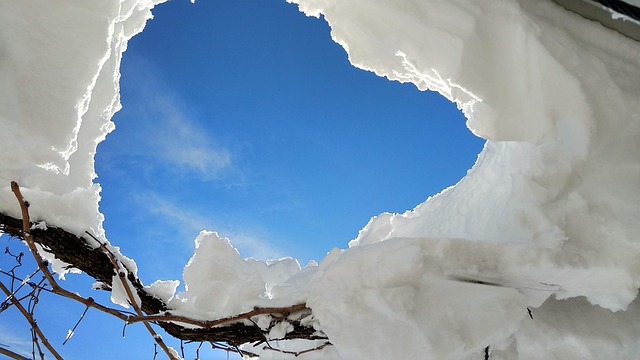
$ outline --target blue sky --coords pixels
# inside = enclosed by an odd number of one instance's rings
[[[343,49],[331,40],[326,22],[300,14],[296,6],[280,1],[197,1],[175,0],[157,7],[144,32],[132,40],[122,62],[121,96],[124,108],[113,118],[117,128],[99,147],[96,162],[97,180],[103,187],[101,207],[109,240],[139,264],[141,280],[148,284],[158,279],[181,279],[181,270],[193,253],[193,240],[201,229],[212,230],[230,238],[243,256],[265,259],[292,256],[305,265],[310,259],[320,260],[333,247],[345,248],[371,217],[385,211],[403,213],[461,179],[474,162],[484,143],[466,129],[463,116],[449,101],[434,93],[418,91],[413,85],[393,83],[351,66]],[[91,342],[89,329],[81,339],[83,327],[99,326],[114,339],[101,342],[112,350],[91,355],[93,359],[153,357],[152,343],[140,329],[128,328],[125,341],[119,339],[122,325],[93,313],[69,344],[59,349],[71,358],[81,359]],[[72,327],[76,318],[71,318],[62,327]],[[83,312],[74,305],[72,314]],[[8,327],[0,316],[0,326]],[[90,281],[75,280],[86,286]]]

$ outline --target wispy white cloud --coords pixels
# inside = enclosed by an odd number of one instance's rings
[[[157,194],[148,192],[143,195],[138,195],[138,201],[146,207],[150,213],[162,218],[167,223],[174,228],[180,229],[183,236],[194,239],[199,232],[203,230],[216,231],[222,236],[229,237],[233,246],[237,248],[243,257],[250,257],[263,260],[280,258],[284,256],[283,251],[273,244],[267,232],[255,226],[248,226],[244,223],[241,229],[230,229],[215,223],[215,221],[211,220],[214,216],[208,216],[197,211],[190,207],[177,204],[170,201]]]
[[[154,99],[149,100],[146,106],[153,106],[150,112],[154,113],[157,120],[157,126],[153,127],[147,139],[149,146],[155,150],[155,154],[164,162],[167,167],[176,167],[178,171],[194,173],[204,180],[218,179],[223,171],[230,168],[232,164],[232,158],[229,150],[213,142],[210,136],[206,136],[206,131],[196,124],[189,116],[186,110],[181,107],[176,99],[172,98],[174,95],[167,93],[162,94],[157,93],[151,95]]]
[[[26,337],[22,338],[17,337],[13,335],[16,332],[3,326],[5,325],[0,324],[0,344],[4,347],[13,352],[26,357],[31,357],[31,352],[32,344],[31,339]]]
[[[244,231],[231,231],[229,235],[232,245],[238,249],[243,257],[249,257],[262,260],[273,259],[278,259],[287,256],[282,251],[267,241],[261,231],[254,229],[253,231],[245,229]]]
[[[137,153],[132,155],[145,156],[156,167],[161,167],[176,174],[195,176],[202,180],[218,180],[224,172],[229,171],[233,164],[233,157],[230,150],[216,141],[215,136],[211,129],[202,125],[210,120],[198,112],[197,106],[191,104],[179,94],[168,86],[159,73],[144,58],[129,59],[134,70],[122,85],[127,87],[129,103],[125,103],[122,112],[127,114],[128,124],[116,124],[129,127],[124,148]]]

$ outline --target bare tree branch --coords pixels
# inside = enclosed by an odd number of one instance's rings
[[[255,316],[262,315],[270,315],[279,314],[281,318],[286,318],[291,314],[301,312],[306,310],[311,311],[306,306],[306,304],[298,304],[288,307],[264,308],[256,307],[251,311],[237,315],[220,319],[207,321],[192,319],[186,317],[173,315],[169,312],[161,314],[145,316],[129,317],[126,322],[130,324],[142,321],[162,321],[180,323],[194,325],[204,328],[209,328],[235,322],[242,320],[249,319]]]

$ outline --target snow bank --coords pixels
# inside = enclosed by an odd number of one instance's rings
[[[636,358],[639,348],[640,322],[637,292],[640,282],[640,190],[640,44],[566,11],[547,0],[406,0],[290,0],[309,16],[323,16],[331,26],[333,39],[345,48],[353,65],[393,80],[440,92],[464,110],[470,130],[488,141],[476,164],[462,181],[404,214],[382,214],[372,219],[345,251],[334,250],[318,265],[301,269],[295,260],[287,259],[266,264],[241,257],[228,241],[205,231],[196,240],[196,253],[184,269],[185,291],[176,295],[177,282],[158,283],[149,287],[180,313],[203,318],[214,318],[245,311],[256,305],[288,305],[304,301],[313,309],[315,320],[335,346],[303,355],[307,359],[482,358],[489,351],[491,358],[556,359]],[[18,181],[33,204],[33,217],[78,233],[88,230],[103,237],[98,206],[100,185],[94,184],[93,156],[97,145],[113,127],[110,118],[118,108],[119,63],[127,41],[143,27],[157,1],[126,1],[95,4],[78,1],[25,1],[0,3],[0,164],[0,211],[19,217],[18,208],[9,189],[9,180]],[[294,342],[283,346],[296,350],[304,346]],[[267,351],[264,358],[285,356]]]

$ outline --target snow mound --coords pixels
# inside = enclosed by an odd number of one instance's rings
[[[195,253],[186,266],[183,273],[185,291],[176,295],[171,304],[177,311],[172,312],[207,319],[214,319],[242,313],[253,310],[254,306],[264,303],[272,304],[272,289],[277,285],[283,285],[285,281],[300,272],[300,266],[296,260],[289,258],[264,262],[252,259],[243,259],[227,238],[220,237],[216,232],[202,231],[195,241]],[[291,305],[283,302],[282,306]]]

